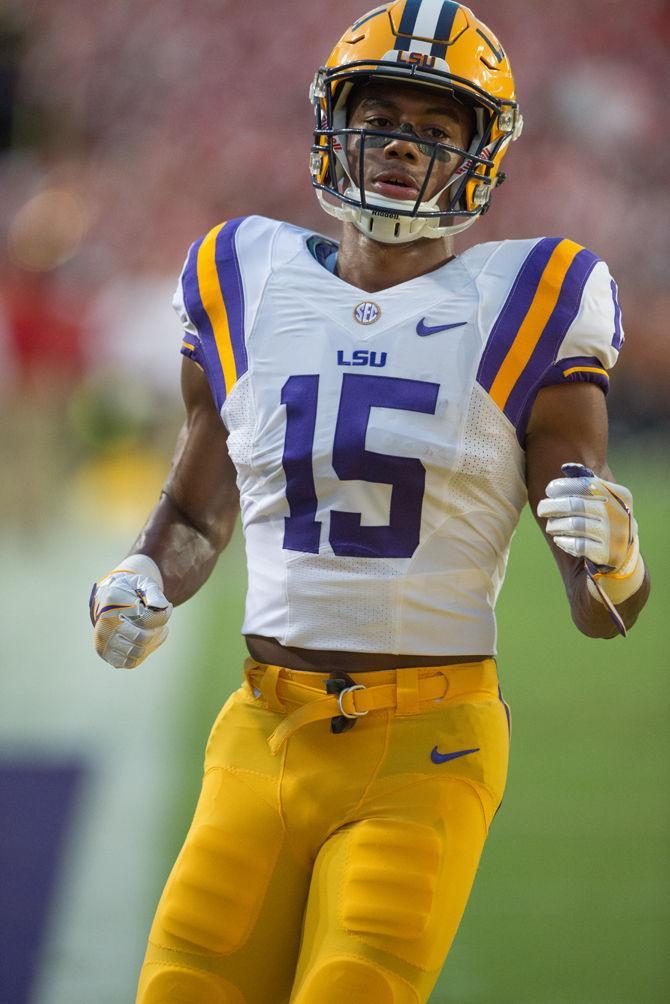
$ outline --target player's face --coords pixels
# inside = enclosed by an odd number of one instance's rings
[[[354,87],[349,102],[348,127],[407,133],[407,139],[366,139],[364,162],[364,184],[360,185],[358,156],[361,139],[355,136],[349,138],[348,155],[353,177],[357,186],[388,198],[415,200],[419,194],[432,153],[432,146],[418,143],[417,139],[442,143],[468,150],[474,130],[474,113],[465,106],[438,91],[414,85],[384,81],[374,81]],[[428,186],[422,201],[427,201],[444,187],[463,159],[446,150],[438,149]],[[451,196],[447,190],[444,200],[445,205]]]

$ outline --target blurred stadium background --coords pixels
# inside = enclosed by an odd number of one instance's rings
[[[169,301],[188,244],[220,219],[256,211],[333,234],[312,193],[306,168],[312,121],[306,95],[311,76],[345,26],[366,9],[362,0],[342,0],[336,5],[227,0],[0,0],[0,544],[4,619],[0,642],[0,1004],[123,1004],[130,1001],[155,901],[191,815],[208,724],[239,678],[244,571],[240,542],[236,539],[206,590],[174,616],[170,643],[133,675],[109,670],[93,653],[85,605],[91,582],[121,558],[156,497],[180,420],[178,330]],[[495,823],[470,907],[432,1001],[439,1004],[645,1004],[670,1000],[668,811],[668,657],[661,635],[668,618],[668,434],[670,426],[669,286],[670,150],[668,139],[670,5],[662,0],[564,0],[559,4],[482,0],[475,7],[510,50],[527,129],[505,163],[510,177],[489,214],[459,245],[507,237],[565,233],[606,257],[621,289],[628,338],[610,396],[614,470],[633,489],[656,592],[629,641],[592,642],[573,631],[554,566],[527,514],[520,526],[500,607],[500,667],[514,716],[513,757],[506,804]]]

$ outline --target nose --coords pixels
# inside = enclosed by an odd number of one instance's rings
[[[414,162],[418,161],[416,143],[399,139],[392,139],[384,148],[384,155],[392,159],[402,159]]]
[[[413,162],[418,159],[418,148],[416,143],[417,135],[412,126],[408,123],[403,123],[399,125],[397,132],[407,134],[409,140],[399,139],[400,138],[390,140],[384,148],[384,153],[393,158],[407,159]]]

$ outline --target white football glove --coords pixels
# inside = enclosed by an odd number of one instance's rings
[[[94,641],[96,650],[101,657],[115,668],[134,668],[163,643],[168,633],[167,623],[173,608],[162,592],[162,577],[157,565],[147,555],[135,554],[125,559],[121,565],[94,584],[90,599],[90,614],[94,629]]]
[[[538,517],[547,518],[546,530],[558,547],[572,556],[584,558],[588,576],[588,587],[592,595],[609,608],[614,604],[622,602],[639,588],[644,578],[644,565],[639,550],[637,524],[632,511],[632,495],[627,488],[602,479],[582,465],[570,463],[561,466],[565,477],[553,480],[546,487],[546,497],[539,502],[537,509]]]

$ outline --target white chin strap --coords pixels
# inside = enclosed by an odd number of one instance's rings
[[[381,196],[377,193],[365,192],[366,208],[345,203],[337,204],[328,201],[321,190],[316,191],[323,210],[343,222],[352,223],[361,233],[383,244],[404,244],[423,238],[436,239],[461,233],[470,227],[479,217],[474,216],[454,225],[440,225],[442,217],[429,218],[399,215],[398,210],[412,211],[415,206],[415,200],[394,199]],[[419,204],[419,211],[428,212],[435,211],[443,189],[431,200]],[[359,202],[361,198],[360,190],[352,184],[345,190],[344,195]]]

